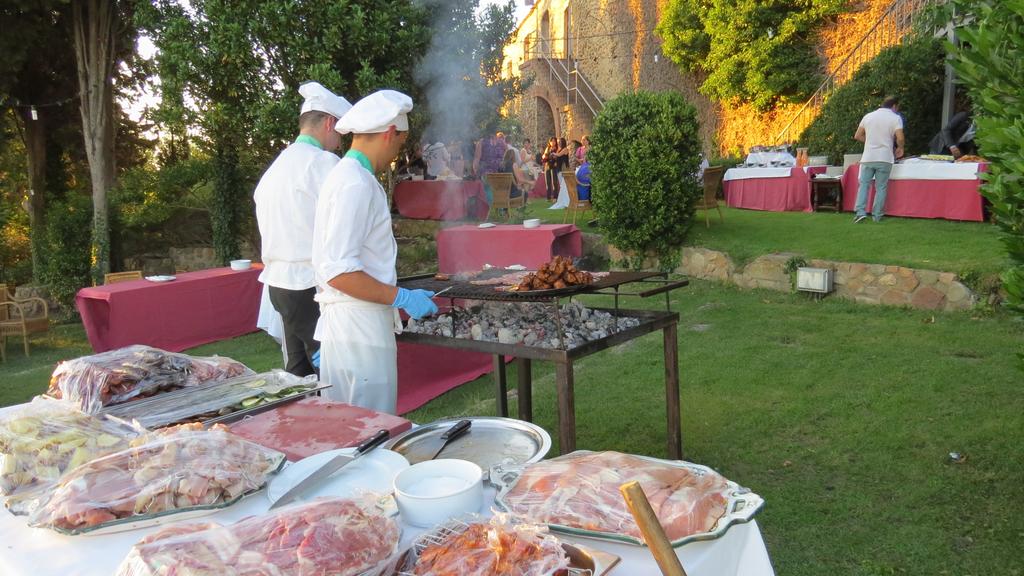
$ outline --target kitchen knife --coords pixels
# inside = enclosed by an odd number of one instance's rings
[[[373,436],[359,444],[356,448],[354,454],[340,454],[332,458],[300,482],[287,491],[270,506],[271,510],[295,501],[300,495],[332,475],[339,470],[389,439],[391,433],[386,429],[382,429]]]
[[[441,436],[442,443],[438,449],[428,460],[432,460],[436,458],[450,442],[463,435],[468,432],[471,426],[472,422],[467,419],[459,421],[444,432]]]

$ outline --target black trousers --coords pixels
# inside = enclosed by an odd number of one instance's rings
[[[321,346],[313,337],[320,312],[318,303],[314,299],[316,288],[304,290],[289,290],[270,286],[269,293],[271,302],[283,319],[285,348],[287,353],[286,371],[299,377],[319,373],[312,364],[312,356]]]
[[[546,192],[548,200],[557,199],[559,192],[558,172],[552,168],[545,169]]]

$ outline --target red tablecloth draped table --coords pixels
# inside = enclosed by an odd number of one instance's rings
[[[538,176],[532,189],[529,195],[529,198],[546,198],[547,194],[546,190],[545,175],[542,171]]]
[[[232,338],[255,331],[262,287],[257,278],[263,266],[255,265],[248,270],[236,271],[226,267],[179,274],[174,281],[158,283],[138,280],[80,289],[76,297],[76,304],[91,345],[97,353],[134,344],[144,344],[171,351],[177,351],[220,340]]]
[[[576,226],[569,224],[549,224],[530,229],[525,228],[521,225],[501,225],[490,228],[480,228],[474,225],[452,227],[439,231],[437,235],[438,263],[440,272],[448,274],[481,269],[484,264],[501,267],[519,264],[529,269],[536,269],[556,255],[578,257],[582,255],[582,234]]]
[[[394,201],[400,215],[407,218],[451,221],[471,218],[479,220],[486,218],[488,210],[488,204],[482,182],[478,181],[448,180],[439,180],[425,181],[401,181],[394,188]],[[470,203],[471,198],[476,200]]]
[[[983,209],[983,199],[979,192],[980,179],[919,179],[902,177],[903,165],[897,163],[890,177],[887,190],[885,214],[891,216],[941,219],[980,222],[984,220]],[[854,211],[859,183],[859,163],[848,167],[843,176],[843,210]],[[869,212],[875,196],[875,185],[871,183],[867,205]],[[983,164],[978,167],[978,171],[985,171],[987,166]]]
[[[790,167],[788,176],[741,178],[723,181],[723,190],[727,205],[731,207],[768,211],[813,211],[810,196],[810,179],[813,174],[825,172],[825,166],[813,166],[806,169],[799,167]],[[752,168],[750,169],[730,169],[731,174],[741,173],[746,170],[754,171],[773,172],[784,171],[785,168],[772,168],[762,169]]]

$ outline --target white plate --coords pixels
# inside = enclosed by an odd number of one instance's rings
[[[344,497],[357,495],[360,491],[390,492],[395,477],[402,470],[411,466],[402,454],[382,448],[377,448],[347,465],[330,477],[302,495],[297,501],[301,501],[323,496]],[[271,502],[275,502],[294,486],[303,480],[336,455],[354,453],[354,447],[324,452],[310,456],[287,466],[271,481],[267,490],[267,496]]]
[[[154,282],[167,282],[171,281],[176,280],[176,276],[170,275],[156,275],[150,276],[145,277],[146,280]]]
[[[506,270],[519,271],[524,271],[528,269],[524,266],[519,264],[513,264],[515,265],[506,266],[505,268]]]
[[[496,224],[488,222],[485,222],[478,225],[478,228],[491,228],[496,227]]]

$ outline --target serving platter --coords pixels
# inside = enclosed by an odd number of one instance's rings
[[[726,533],[731,525],[749,522],[764,505],[764,498],[730,480],[725,480],[730,488],[727,500],[725,513],[718,520],[711,530],[672,540],[671,545],[676,548],[691,542],[717,539]],[[529,465],[509,466],[502,465],[494,467],[491,471],[490,482],[498,488],[498,493],[495,499],[495,509],[504,512],[510,512],[510,508],[505,499],[516,485],[523,472],[527,469]],[[600,540],[620,542],[641,546],[646,546],[642,540],[631,535],[593,530],[552,523],[545,524],[554,532]],[[638,458],[652,462],[688,470],[697,475],[718,474],[709,467],[684,461],[661,459],[638,455],[633,455]],[[587,454],[591,451],[578,451],[573,453]]]
[[[154,275],[145,277],[146,280],[153,282],[168,282],[176,280],[176,276],[170,275]]]

